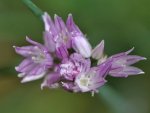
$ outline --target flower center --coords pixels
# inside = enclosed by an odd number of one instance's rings
[[[60,68],[60,74],[63,75],[69,75],[73,74],[73,71],[75,67],[74,66],[71,62],[64,64],[62,64],[60,66],[61,70]]]
[[[94,81],[93,82],[93,78],[95,75],[95,71],[92,71],[94,72],[83,73],[77,77],[76,81],[75,81],[79,87],[80,87],[82,91],[89,91],[91,86],[92,86],[92,85]]]
[[[84,86],[88,86],[89,84],[89,79],[87,78],[84,78],[80,79],[80,85]]]

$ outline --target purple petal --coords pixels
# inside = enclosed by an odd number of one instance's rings
[[[91,64],[91,60],[89,59],[82,58],[84,57],[80,55],[81,54],[75,53],[71,55],[70,58],[74,63],[79,63],[80,64],[80,68],[82,68],[82,72],[86,72],[90,70]]]
[[[55,22],[55,25],[58,31],[62,32],[63,31],[67,31],[67,29],[64,22],[61,17],[60,17],[55,14],[54,18]]]
[[[15,67],[16,71],[20,72],[24,72],[24,69],[25,71],[28,67],[29,66],[33,64],[32,60],[30,59],[26,59],[22,61],[19,65],[20,66]]]
[[[107,81],[106,81],[104,76],[99,74],[100,73],[96,73],[95,77],[94,75],[93,78],[91,79],[93,86],[92,84],[89,88],[93,91],[96,91],[96,89],[104,85]],[[92,68],[91,71],[96,71],[98,69],[94,68],[96,69]],[[99,72],[100,72],[100,71],[99,70]],[[89,71],[89,73],[90,73],[90,72]],[[106,73],[105,72],[105,74],[106,74]]]
[[[135,67],[129,66],[126,67],[122,69],[120,67],[120,71],[119,69],[117,70],[110,71],[110,73],[109,74],[114,77],[128,77],[129,75],[133,75],[144,74],[144,72],[140,69]]]
[[[35,80],[41,79],[43,76],[44,78],[45,72],[42,73],[38,75],[27,75],[22,79],[21,83],[24,83],[29,82]]]
[[[40,65],[33,66],[35,67],[31,68],[33,69],[28,72],[28,75],[36,75],[34,76],[39,75],[46,71],[44,67],[45,66],[43,66],[39,64]]]
[[[75,82],[62,82],[62,86],[65,90],[69,91],[73,91],[75,86],[74,83]]]
[[[126,56],[134,50],[134,47],[129,50],[128,51],[119,53],[111,56],[110,58],[120,58]]]
[[[111,68],[112,64],[112,60],[108,60],[110,59],[107,60],[98,66],[97,74],[101,77],[105,78],[109,72]]]
[[[43,16],[42,15],[45,26],[45,31],[48,31],[52,34],[56,34],[56,32],[54,24],[51,18],[48,14],[48,13],[45,12]]]
[[[117,58],[113,58],[112,61],[112,69],[119,67],[124,67],[125,66],[127,62],[126,58],[127,58],[126,54],[125,56],[122,56]]]
[[[56,54],[58,58],[62,59],[67,58],[69,54],[67,49],[65,45],[63,43],[62,45],[56,48]]]
[[[52,57],[47,57],[43,63],[42,63],[45,67],[47,69],[51,68],[53,65],[54,64],[53,59]]]
[[[102,86],[107,82],[104,78],[100,77],[102,78],[98,78],[99,80],[94,83],[93,84],[93,85],[89,87],[91,90],[91,91],[95,91]]]
[[[91,56],[91,46],[90,44],[83,34],[80,30],[77,25],[76,26],[73,20],[71,13],[68,17],[66,24],[68,29],[71,34],[72,46],[74,50],[82,55],[86,58],[87,58]]]
[[[41,44],[32,40],[28,37],[26,37],[26,40],[30,43],[41,48],[41,49],[45,47]]]
[[[92,52],[91,46],[87,39],[83,37],[75,37],[73,38],[72,39],[72,44],[74,45],[72,45],[75,51],[81,54],[83,57],[88,58],[91,56],[91,50]]]
[[[129,75],[133,75],[144,74],[144,72],[140,69],[136,67],[128,66],[124,69],[125,70],[123,71]]]
[[[103,56],[104,48],[104,40],[102,40],[92,51],[92,58],[97,59],[97,60],[101,58]]]
[[[50,52],[54,52],[55,51],[55,47],[56,45],[53,39],[53,38],[52,34],[46,31],[44,33],[44,41],[45,45],[49,51]]]
[[[31,55],[31,54],[34,50],[34,47],[36,46],[27,46],[19,47],[13,46],[15,49],[16,53],[17,53],[25,57],[27,57]]]
[[[41,85],[41,89],[43,89],[45,87],[49,87],[50,88],[54,86],[55,85],[57,84],[55,84],[58,80],[59,82],[60,77],[58,73],[52,72],[54,73],[51,73],[47,74],[47,75],[44,80],[42,84]]]
[[[76,62],[82,62],[84,60],[83,56],[77,53],[74,53],[70,55],[70,59],[71,59]]]
[[[68,49],[69,47],[70,49],[71,43],[71,36],[64,22],[61,17],[60,17],[56,15],[55,14],[54,20],[55,18],[55,26],[58,31],[59,32],[58,37],[61,38],[61,43],[64,43]]]
[[[146,58],[144,57],[139,56],[135,55],[128,55],[127,58],[127,65],[131,65],[141,60],[146,60]]]
[[[69,14],[66,22],[66,25],[68,29],[72,34],[73,36],[77,34],[80,34],[81,36],[82,33],[78,27],[74,22],[73,19],[72,14]]]

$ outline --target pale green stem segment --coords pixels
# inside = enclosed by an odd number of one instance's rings
[[[103,102],[105,102],[105,103],[110,109],[109,108],[110,113],[138,113],[138,112],[133,104],[130,103],[124,98],[115,90],[111,87],[107,85],[103,86],[101,89],[100,87],[99,95]]]
[[[30,0],[22,0],[27,7],[37,16],[41,19],[42,19],[43,11],[39,8]]]

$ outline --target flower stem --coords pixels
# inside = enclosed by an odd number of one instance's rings
[[[132,106],[134,105],[130,103],[124,98],[120,95],[119,95],[117,91],[116,91],[111,87],[106,85],[102,87],[99,92],[99,96],[102,100],[103,101],[105,102],[110,109],[111,111],[111,113],[138,113],[136,109],[135,110],[135,106]]]
[[[30,0],[22,0],[27,7],[37,16],[41,19],[42,19],[43,11],[38,7]]]

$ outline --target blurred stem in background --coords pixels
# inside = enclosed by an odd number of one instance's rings
[[[42,20],[43,11],[39,8],[30,0],[22,0],[26,6],[28,6],[29,9],[37,16]]]
[[[99,94],[98,94],[100,97],[104,102],[110,109],[111,113],[140,113],[138,112],[138,108],[137,108],[132,104],[130,103],[124,98],[114,89],[111,87],[107,85],[105,85],[101,88],[100,89]]]
[[[99,94],[98,94],[103,101],[109,106],[111,113],[138,113],[134,106],[129,104],[131,103],[126,102],[128,101],[126,100],[120,95],[112,88],[108,86],[103,86],[100,90]],[[42,20],[42,14],[43,14],[42,10],[35,5],[31,0],[22,0],[29,9],[38,17]]]

